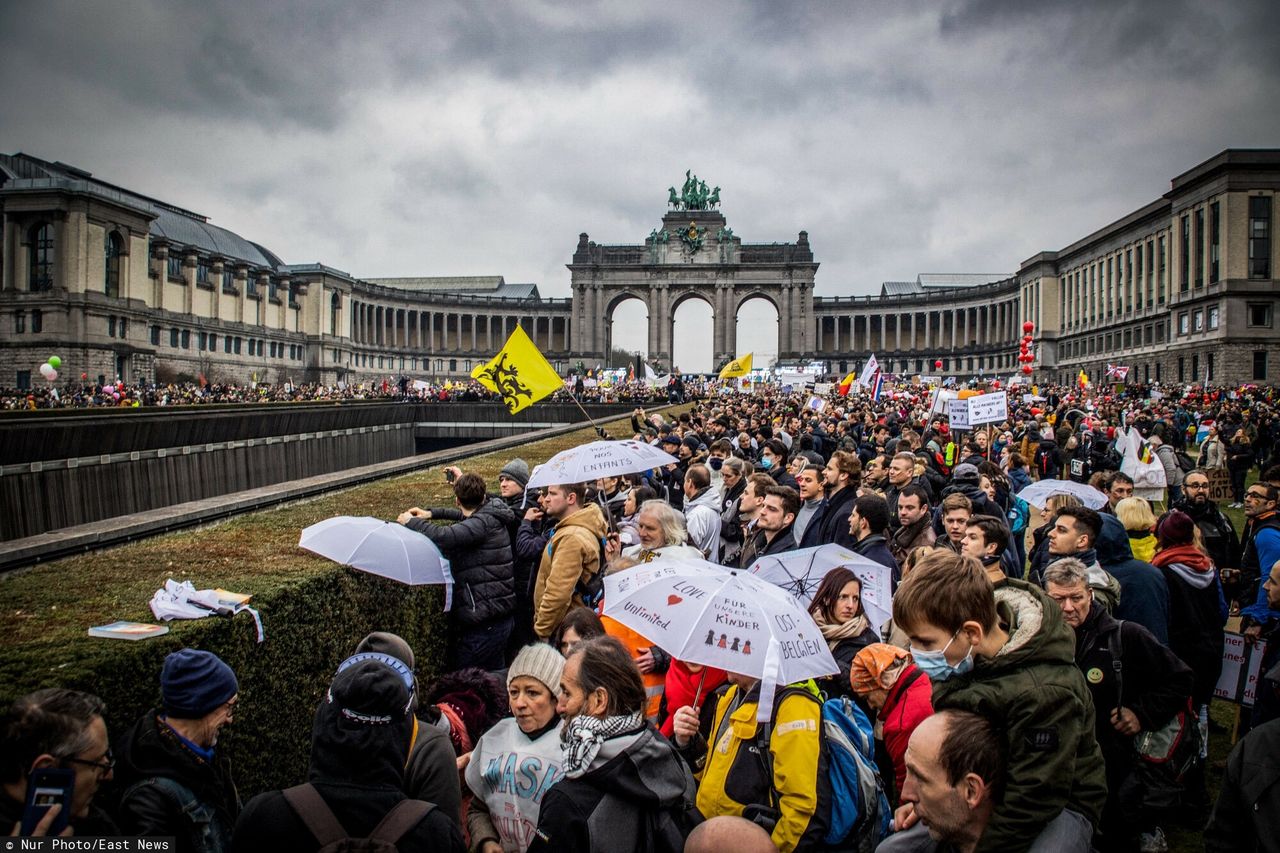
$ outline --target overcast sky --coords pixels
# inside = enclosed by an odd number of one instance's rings
[[[194,210],[297,263],[322,262],[361,277],[503,274],[509,282],[535,281],[544,295],[568,295],[568,261],[581,231],[602,243],[639,243],[661,219],[670,187],[690,169],[722,190],[723,213],[744,242],[792,241],[806,229],[818,262],[818,295],[872,294],[884,280],[912,279],[920,272],[1011,272],[1039,250],[1059,248],[1159,197],[1173,177],[1227,147],[1280,147],[1280,2],[978,0],[945,2],[822,3],[444,2],[64,2],[8,0],[0,21],[0,150],[73,163],[107,180]],[[747,333],[742,350],[774,346]]]

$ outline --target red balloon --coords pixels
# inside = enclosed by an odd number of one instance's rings
[[[1030,321],[1025,321],[1022,326],[1023,331],[1028,334],[1034,331],[1035,327],[1034,323]]]
[[[1027,375],[1029,375],[1034,371],[1030,364],[1024,364],[1022,368],[1022,372]]]
[[[935,368],[940,369],[942,368],[943,364],[944,363],[940,360],[936,360],[934,364],[935,364]]]

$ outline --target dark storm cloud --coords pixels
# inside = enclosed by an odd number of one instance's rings
[[[820,263],[820,294],[874,293],[881,282],[933,271],[1009,272],[1038,250],[1059,248],[1161,195],[1171,177],[1228,146],[1279,146],[1280,3],[970,0],[835,3],[707,2],[694,5],[506,0],[487,2],[234,2],[230,0],[135,0],[107,3],[9,2],[0,33],[0,149],[75,162],[107,179],[197,210],[294,261],[321,261],[359,275],[498,274],[538,282],[544,295],[565,293],[567,261],[580,230],[601,242],[639,242],[660,221],[668,187],[689,168],[723,188],[724,208],[737,235],[750,242],[791,240],[806,228]]]

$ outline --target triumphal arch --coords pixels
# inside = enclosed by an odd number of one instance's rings
[[[717,368],[737,355],[736,322],[739,307],[750,298],[768,299],[778,312],[779,359],[798,359],[812,350],[814,276],[817,269],[805,230],[794,243],[746,243],[733,232],[720,208],[720,191],[687,171],[682,188],[668,187],[668,209],[661,222],[640,244],[598,245],[582,233],[570,264],[572,293],[571,348],[574,356],[599,362],[605,358],[612,345],[612,315],[618,304],[635,297],[648,305],[648,358],[663,371],[671,368],[675,311],[684,300],[700,299],[710,304],[713,314],[713,353]]]

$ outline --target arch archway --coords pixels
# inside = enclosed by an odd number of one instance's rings
[[[663,366],[673,370],[677,368],[684,373],[708,373],[716,369],[714,362],[714,342],[715,316],[713,304],[700,294],[686,294],[672,303],[671,314],[673,327],[671,335],[672,347],[672,364]]]
[[[774,300],[765,294],[757,292],[748,295],[739,301],[735,317],[736,356],[750,352],[754,353],[753,366],[757,368],[767,368],[780,356],[780,313]]]
[[[649,357],[650,308],[638,295],[626,292],[612,300],[605,316],[605,365],[611,367],[625,367],[637,352],[645,358]]]

